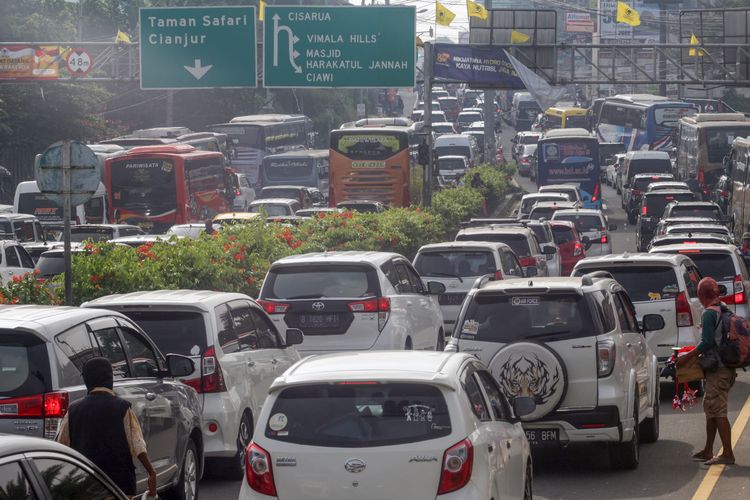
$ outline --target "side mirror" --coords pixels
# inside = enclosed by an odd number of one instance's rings
[[[555,246],[551,245],[545,245],[542,249],[543,254],[549,256],[553,255],[557,253],[557,249]]]
[[[591,249],[592,243],[589,237],[587,236],[583,236],[581,239],[581,241],[584,246],[585,250]]]
[[[189,357],[177,354],[166,354],[166,363],[169,376],[177,378],[189,376],[195,372],[195,365],[193,360]]]
[[[608,226],[608,230],[610,231],[614,231],[618,229],[618,226],[615,224],[611,224]]]
[[[718,287],[719,292],[722,297],[727,295],[728,291],[726,286],[724,285],[719,284]]]
[[[642,323],[644,332],[651,331],[655,331],[662,330],[665,326],[664,318],[658,314],[646,314],[643,318]]]
[[[427,284],[428,293],[432,295],[438,295],[446,292],[446,286],[442,283],[434,281],[428,281]]]
[[[513,399],[513,409],[516,417],[520,418],[532,414],[536,409],[536,404],[533,398],[529,397],[519,396]]]
[[[302,330],[295,328],[291,328],[286,330],[285,335],[285,345],[288,346],[294,345],[298,345],[302,343],[304,339],[304,335]]]

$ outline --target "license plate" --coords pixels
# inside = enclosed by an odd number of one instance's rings
[[[438,297],[438,301],[440,305],[461,305],[466,295],[467,294],[440,294]]]
[[[526,436],[530,446],[537,447],[555,445],[559,443],[559,429],[530,429],[525,431]]]
[[[299,320],[300,327],[315,328],[335,328],[340,326],[340,318],[338,314],[333,313],[331,314],[306,314],[300,315]]]

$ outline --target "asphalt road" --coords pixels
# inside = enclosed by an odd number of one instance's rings
[[[700,403],[684,412],[673,410],[671,402],[675,390],[673,383],[665,382],[661,384],[661,435],[659,441],[653,444],[642,445],[640,467],[633,471],[611,471],[605,446],[585,445],[536,454],[534,458],[534,494],[537,499],[660,499],[729,500],[750,498],[750,431],[735,432],[737,465],[724,468],[713,467],[706,480],[708,468],[690,460],[690,454],[703,446],[705,435],[705,421]],[[611,223],[617,224],[619,229],[612,234],[613,252],[635,252],[635,230],[628,225],[617,195],[611,188],[604,186],[603,191],[607,215]],[[743,431],[750,408],[750,372],[740,371],[735,385],[730,394],[729,415],[734,431]],[[205,479],[201,483],[200,498],[212,500],[226,500],[238,497],[241,481],[224,481]],[[512,135],[512,129],[505,129],[502,138],[506,153],[510,151],[508,142]],[[537,188],[527,179],[519,179],[520,186],[531,193]],[[716,453],[720,445],[717,436]],[[718,477],[714,485],[711,480]]]

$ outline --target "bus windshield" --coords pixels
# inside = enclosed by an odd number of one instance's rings
[[[110,170],[112,191],[112,203],[114,209],[122,208],[140,213],[150,212],[155,215],[174,209],[176,205],[176,188],[174,162],[172,160],[157,158],[140,158],[120,161],[112,161]]]
[[[59,221],[63,221],[63,208],[50,201],[43,193],[21,193],[19,197],[18,212],[21,213],[35,215],[40,222]],[[71,219],[75,215],[72,214]]]
[[[408,141],[405,136],[401,137],[392,134],[382,133],[352,133],[352,134],[340,134],[335,141],[332,136],[332,149],[352,160],[384,160],[391,157],[401,150],[408,147]]]
[[[248,147],[258,149],[264,149],[263,130],[259,125],[253,124],[227,124],[223,125],[217,125],[209,127],[212,132],[228,134],[235,146]]]

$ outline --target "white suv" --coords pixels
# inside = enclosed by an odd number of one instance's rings
[[[572,275],[579,276],[601,270],[608,272],[625,288],[634,304],[639,322],[647,314],[660,314],[664,319],[665,327],[658,331],[648,332],[646,338],[651,350],[655,353],[661,365],[673,354],[672,348],[698,344],[700,340],[700,321],[703,309],[697,296],[697,285],[701,277],[700,273],[691,260],[687,256],[652,253],[626,254],[584,258],[576,264]]]
[[[617,229],[617,226],[608,222],[607,218],[600,210],[588,209],[575,209],[571,210],[558,210],[552,216],[551,220],[556,221],[568,221],[574,223],[578,231],[583,242],[586,243],[585,237],[590,245],[586,250],[586,255],[592,256],[599,255],[607,255],[612,253],[612,244],[609,232]]]
[[[490,225],[483,227],[471,227],[460,230],[457,234],[455,241],[483,241],[504,243],[512,249],[518,258],[526,276],[545,276],[549,275],[547,256],[556,253],[557,249],[551,245],[542,249],[533,231],[528,228]]]
[[[280,330],[297,327],[305,333],[305,342],[298,348],[303,355],[342,351],[389,349],[443,350],[445,340],[442,314],[435,296],[445,292],[445,286],[436,282],[424,283],[409,261],[397,253],[352,251],[302,254],[286,257],[273,263],[266,276],[258,300]]]
[[[636,319],[635,310],[625,290],[613,279],[594,274],[582,277],[519,279],[481,283],[467,295],[453,336],[445,350],[472,353],[487,365],[511,403],[518,396],[535,398],[536,409],[522,419],[531,447],[559,446],[577,443],[608,442],[611,464],[617,468],[637,468],[639,461],[639,441],[657,441],[659,432],[659,369],[656,358],[646,342]],[[665,325],[660,315],[646,315],[642,320],[647,330],[659,330]]]
[[[498,280],[523,277],[523,271],[518,259],[509,246],[502,243],[461,241],[463,242],[448,242],[426,245],[420,248],[414,260],[414,266],[421,276],[442,283],[447,289],[446,293],[440,294],[438,300],[443,316],[446,332],[452,333],[457,317],[466,294],[472,287],[478,277],[489,275]]]
[[[298,331],[286,331],[285,339],[254,300],[242,294],[207,291],[181,290],[159,290],[106,296],[86,303],[81,306],[116,310],[126,315],[145,331],[163,352],[172,352],[191,357],[196,365],[196,373],[183,379],[184,383],[196,389],[202,405],[204,452],[208,467],[218,474],[235,477],[241,476],[244,470],[244,453],[251,436],[255,420],[259,414],[268,389],[275,378],[301,358],[292,345],[302,342],[302,334]]]
[[[247,474],[238,497],[243,500],[292,499],[320,500],[384,499],[436,500],[532,499],[532,462],[528,443],[516,414],[526,414],[536,408],[531,398],[517,398],[514,411],[485,367],[472,356],[464,353],[370,352],[307,357],[273,383],[248,450]]]

